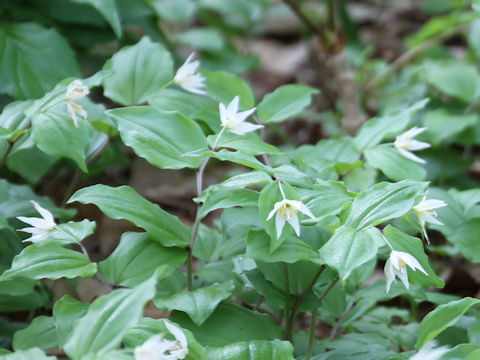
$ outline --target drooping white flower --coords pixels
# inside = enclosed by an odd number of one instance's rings
[[[77,114],[84,118],[85,121],[88,115],[85,109],[80,105],[74,102],[74,101],[82,98],[86,96],[90,93],[89,88],[83,84],[81,80],[74,80],[68,85],[66,94],[65,99],[69,116],[71,117],[74,123],[75,127],[78,127]]]
[[[207,94],[205,90],[203,90],[205,87],[205,78],[201,75],[197,73],[197,71],[200,65],[200,60],[191,61],[195,55],[193,52],[187,59],[183,65],[178,69],[174,77],[173,81],[185,90],[189,92],[201,95],[205,95]]]
[[[181,329],[172,324],[165,322],[165,324],[168,330],[175,338],[175,340],[169,340],[164,338],[164,334],[158,334],[151,337],[141,345],[136,347],[134,351],[135,360],[180,360],[185,358],[188,353],[188,349],[187,338]]]
[[[394,145],[398,152],[403,156],[409,159],[422,164],[426,162],[426,161],[417,156],[410,152],[411,151],[423,150],[432,146],[428,143],[415,140],[413,138],[421,133],[428,128],[420,128],[414,127],[395,138]]]
[[[384,270],[386,279],[386,292],[388,293],[390,289],[392,282],[396,282],[396,276],[400,279],[406,288],[409,289],[408,275],[406,266],[408,266],[414,271],[419,270],[428,276],[428,274],[414,257],[408,253],[393,250],[385,264]]]
[[[435,348],[436,344],[434,341],[430,341],[430,342],[426,344],[415,354],[411,356],[409,360],[438,360],[440,359],[442,355],[443,355],[450,350],[447,346],[436,347]]]
[[[247,133],[263,127],[263,125],[256,125],[245,121],[249,116],[255,112],[256,108],[241,112],[238,112],[239,104],[239,97],[236,95],[227,107],[222,103],[219,104],[220,117],[222,126],[228,130],[236,134],[240,135],[244,135]]]
[[[33,236],[22,241],[30,241],[34,243],[38,243],[42,242],[46,238],[47,238],[49,233],[55,229],[56,225],[53,214],[46,209],[42,207],[36,202],[32,200],[31,202],[42,218],[32,217],[26,217],[20,216],[16,218],[23,222],[33,226],[25,228],[18,230],[24,232],[31,233]]]
[[[275,203],[273,208],[268,215],[266,221],[270,220],[276,213],[275,220],[275,224],[277,236],[277,240],[281,236],[285,223],[288,222],[292,227],[295,231],[296,235],[299,236],[300,234],[300,229],[298,217],[297,213],[299,211],[306,215],[315,220],[315,216],[311,212],[301,201],[297,200],[292,200],[286,199],[282,188],[279,182],[280,190],[284,199]]]
[[[425,225],[427,222],[438,225],[443,225],[443,223],[436,219],[437,215],[435,209],[443,207],[448,205],[444,201],[435,199],[427,199],[424,196],[420,203],[414,206],[413,209],[419,220],[424,236],[429,244],[429,239],[425,227]]]

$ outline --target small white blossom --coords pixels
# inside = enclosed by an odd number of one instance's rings
[[[16,218],[23,222],[33,226],[25,228],[18,230],[24,232],[31,233],[33,236],[23,241],[30,241],[34,243],[39,243],[46,239],[51,231],[53,231],[56,226],[53,214],[46,209],[42,207],[36,202],[32,200],[31,202],[42,218],[32,217],[26,217],[20,216]]]
[[[81,80],[74,80],[68,85],[66,94],[65,99],[69,116],[71,117],[74,123],[75,127],[78,127],[77,114],[84,118],[85,121],[88,115],[82,106],[74,102],[74,101],[82,98],[88,95],[90,92],[87,86],[84,85]]]
[[[239,135],[243,135],[247,133],[263,127],[263,125],[255,125],[251,123],[245,121],[248,117],[255,112],[256,108],[241,112],[238,112],[239,104],[239,97],[235,96],[227,108],[223,103],[219,104],[220,117],[222,126],[228,130],[234,133]]]
[[[193,52],[187,59],[183,65],[178,69],[174,77],[174,82],[185,90],[192,93],[203,95],[208,94],[203,90],[205,87],[205,78],[201,75],[197,73],[197,71],[200,65],[200,61],[198,60],[192,61],[195,54]]]
[[[429,244],[429,239],[425,227],[425,225],[427,222],[438,225],[443,225],[443,223],[436,219],[437,215],[435,209],[443,207],[448,205],[444,201],[435,199],[431,199],[427,200],[424,196],[420,203],[414,206],[413,209],[419,220],[424,236]]]
[[[409,360],[439,360],[445,353],[449,351],[449,349],[447,346],[435,347],[436,343],[432,341],[423,346],[417,353],[411,356]]]
[[[384,270],[386,279],[386,292],[388,293],[390,289],[392,282],[396,282],[396,276],[400,279],[406,288],[409,289],[408,275],[406,266],[408,266],[414,271],[419,270],[428,276],[428,274],[414,257],[408,253],[393,250],[390,255],[388,260],[386,262]]]
[[[164,338],[164,334],[158,334],[151,337],[144,343],[140,346],[137,346],[134,351],[135,360],[180,360],[185,358],[188,353],[188,346],[186,337],[182,330],[174,325],[167,322],[164,322],[168,330],[175,338],[175,340],[168,340]]]
[[[296,235],[299,236],[300,234],[300,229],[298,217],[297,213],[299,211],[306,215],[315,220],[315,216],[311,212],[301,201],[297,200],[290,200],[285,198],[282,188],[279,182],[280,190],[284,198],[280,201],[275,203],[273,208],[268,215],[267,221],[271,219],[275,213],[275,223],[277,238],[280,238],[282,232],[286,221],[289,223],[295,231]]]
[[[419,163],[425,163],[426,161],[417,156],[410,152],[411,151],[423,150],[430,147],[430,143],[414,140],[413,138],[421,133],[428,128],[421,128],[413,127],[413,128],[396,137],[394,144],[395,147],[402,156]]]

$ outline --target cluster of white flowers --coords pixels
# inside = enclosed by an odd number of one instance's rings
[[[158,334],[151,337],[140,346],[137,346],[134,351],[135,360],[180,360],[185,358],[188,353],[188,348],[187,339],[182,330],[169,322],[164,322],[168,330],[175,338],[175,340],[168,340],[164,338],[164,334]]]
[[[416,259],[410,254],[393,250],[392,251],[384,267],[386,279],[386,291],[389,292],[392,282],[396,281],[395,278],[398,277],[407,289],[409,289],[407,266],[414,271],[419,270],[428,276],[428,274]],[[427,128],[420,128],[414,127],[397,136],[394,142],[394,146],[402,156],[418,163],[424,164],[426,160],[419,158],[410,151],[422,150],[430,147],[430,143],[414,140],[414,137],[424,132]],[[437,218],[437,214],[435,209],[443,207],[447,205],[444,201],[435,199],[427,199],[424,196],[421,201],[412,208],[418,219],[424,236],[429,244],[429,239],[425,227],[427,222],[439,225],[443,225]]]

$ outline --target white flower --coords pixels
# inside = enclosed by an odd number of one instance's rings
[[[413,209],[419,220],[424,236],[429,244],[429,239],[425,227],[426,222],[432,223],[438,225],[443,225],[443,223],[436,219],[437,215],[435,209],[443,207],[448,205],[444,201],[435,199],[431,199],[427,200],[424,196],[420,203],[414,206]]]
[[[423,346],[420,350],[420,351],[415,354],[411,356],[409,360],[437,360],[441,359],[442,355],[443,355],[450,350],[447,346],[435,347],[436,343],[432,341]]]
[[[297,200],[290,200],[285,198],[280,182],[279,184],[281,193],[284,198],[280,201],[275,203],[273,208],[268,215],[267,221],[271,219],[276,212],[275,223],[277,238],[280,238],[282,232],[286,221],[293,227],[297,236],[301,235],[300,234],[300,229],[298,217],[298,210],[311,218],[315,220],[315,216],[311,212],[301,201]]]
[[[256,108],[241,112],[238,112],[239,102],[239,97],[235,96],[227,108],[223,103],[219,104],[220,117],[221,121],[223,127],[232,132],[239,135],[243,135],[247,133],[263,127],[263,125],[255,125],[245,121],[253,112],[255,112]]]
[[[164,334],[160,334],[152,336],[144,343],[140,346],[137,346],[134,351],[135,360],[180,360],[185,358],[188,353],[188,346],[186,337],[182,330],[169,322],[165,322],[165,324],[170,333],[175,336],[175,340],[170,340],[164,339]]]
[[[388,293],[390,289],[392,282],[396,282],[396,276],[400,279],[406,288],[409,289],[409,286],[407,270],[407,264],[413,271],[419,270],[428,276],[428,274],[423,268],[417,260],[411,255],[407,253],[393,250],[391,253],[389,258],[386,262],[384,270],[386,279],[386,292]]]
[[[42,218],[30,217],[26,217],[20,216],[16,218],[21,221],[28,224],[34,226],[25,228],[18,230],[24,232],[31,233],[33,236],[28,239],[23,240],[26,241],[30,241],[34,243],[39,243],[43,240],[47,238],[50,232],[53,231],[56,226],[53,215],[49,211],[42,207],[36,202],[32,200],[31,202]]]
[[[74,101],[82,98],[86,96],[90,93],[88,87],[83,84],[81,80],[74,80],[68,85],[66,94],[65,99],[69,116],[71,117],[74,123],[75,127],[78,127],[77,114],[84,118],[85,121],[87,117],[87,113],[82,106],[74,102]]]
[[[413,151],[425,149],[430,147],[430,144],[428,143],[415,140],[413,138],[421,133],[428,128],[421,128],[413,127],[413,128],[396,137],[394,144],[395,147],[401,155],[409,159],[419,163],[425,163],[426,161],[418,157],[409,151]]]
[[[178,69],[174,77],[173,81],[181,87],[187,91],[193,93],[203,95],[207,94],[203,89],[205,86],[205,78],[201,75],[197,73],[200,64],[199,60],[192,61],[195,54],[193,52],[187,59],[183,65]]]

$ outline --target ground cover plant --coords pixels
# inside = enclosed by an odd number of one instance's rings
[[[158,0],[9,0],[0,3],[0,313],[0,360],[39,359],[108,360],[247,359],[391,359],[480,359],[480,309],[477,288],[480,253],[480,192],[478,184],[480,25],[480,2],[427,0],[407,5],[392,1]],[[396,43],[381,44],[389,29],[398,31]]]

